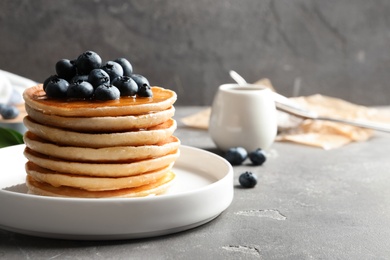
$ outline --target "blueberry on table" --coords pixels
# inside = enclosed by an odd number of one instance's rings
[[[71,61],[68,59],[61,59],[56,63],[55,67],[58,77],[65,79],[68,81],[70,81],[76,74],[76,66],[75,66],[73,61]]]
[[[69,86],[69,83],[64,79],[56,77],[54,77],[50,79],[46,86],[45,91],[47,96],[51,98],[65,98],[67,95],[67,90]]]
[[[127,76],[119,76],[121,77],[117,77],[112,83],[112,85],[113,85],[119,89],[121,97],[122,96],[134,96],[138,91],[138,86],[134,80]]]
[[[7,120],[16,118],[19,114],[20,113],[18,109],[14,106],[10,105],[0,105],[1,109],[0,108],[0,113],[3,118],[3,119]]]
[[[247,171],[243,173],[239,176],[239,182],[242,187],[247,188],[252,188],[257,185],[257,176],[251,172]]]
[[[94,90],[93,86],[89,83],[89,82],[80,80],[70,84],[67,91],[67,97],[70,98],[79,98],[84,99],[92,97]]]
[[[125,58],[119,58],[113,61],[121,65],[123,70],[123,74],[124,76],[128,76],[132,75],[133,71],[133,68],[130,62]]]
[[[102,67],[103,70],[110,76],[110,80],[112,81],[116,78],[120,76],[123,76],[123,69],[121,65],[113,61],[107,61]]]
[[[91,51],[87,51],[83,53],[75,60],[75,65],[77,69],[77,74],[88,74],[94,69],[100,68],[102,64],[102,60],[100,56],[95,52]]]
[[[96,100],[100,100],[103,101],[119,99],[120,97],[120,91],[115,86],[111,85],[106,85],[104,84],[97,87],[94,92],[95,98]]]
[[[234,147],[232,148],[231,148],[226,152],[225,157],[226,160],[233,165],[239,165],[243,163],[247,157],[247,151],[242,147]]]
[[[254,165],[262,165],[266,160],[266,156],[263,150],[259,148],[249,153],[248,156],[251,161]]]
[[[101,85],[109,85],[110,83],[110,77],[107,72],[102,69],[94,69],[89,73],[88,78],[88,82],[91,83],[94,88],[96,88]]]

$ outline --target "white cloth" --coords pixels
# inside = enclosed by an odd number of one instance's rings
[[[37,84],[37,82],[9,72],[0,69],[0,104],[19,104],[23,102],[22,95],[23,91],[28,87],[31,87]]]

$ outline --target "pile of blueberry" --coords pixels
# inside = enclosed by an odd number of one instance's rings
[[[91,51],[87,51],[79,55],[76,60],[62,59],[57,62],[55,66],[56,74],[51,76],[44,81],[43,87],[47,96],[53,98],[82,99],[107,100],[113,100],[118,99],[122,96],[152,97],[153,95],[149,82],[145,77],[139,74],[134,74],[132,65],[126,58],[120,58],[102,63],[102,58],[95,52]]]
[[[12,105],[4,104],[0,104],[0,114],[3,119],[8,120],[16,118],[19,114],[20,113],[19,109]]]
[[[248,153],[243,147],[235,147],[231,148],[226,152],[225,157],[226,160],[233,165],[241,165],[248,157],[253,165],[262,165],[266,160],[266,155],[263,150],[259,148],[254,151]],[[253,188],[257,183],[257,176],[251,172],[247,171],[239,175],[239,182],[242,187],[247,188]]]
[[[231,148],[226,152],[225,157],[226,160],[233,165],[240,165],[248,158],[249,158],[253,165],[262,165],[266,160],[266,156],[263,150],[259,148],[249,153],[242,147],[233,147],[235,148]]]

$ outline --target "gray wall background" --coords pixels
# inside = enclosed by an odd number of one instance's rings
[[[147,1],[103,0],[0,0],[0,68],[39,81],[54,73],[54,64],[61,58],[73,59],[85,50],[93,50],[99,53],[105,61],[125,56],[131,61],[137,73],[147,76],[151,83],[175,90],[179,95],[178,105],[210,105],[219,84],[232,82],[227,71],[234,69],[251,82],[266,77],[270,79],[277,90],[284,95],[308,95],[316,93],[338,97],[363,105],[390,105],[390,0],[364,0],[174,0],[170,1],[152,0]]]

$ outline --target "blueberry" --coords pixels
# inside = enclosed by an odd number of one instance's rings
[[[3,119],[7,120],[16,118],[19,114],[20,113],[18,109],[14,106],[10,105],[3,105],[1,109],[0,113],[3,118]]]
[[[146,84],[139,86],[138,87],[138,91],[137,93],[139,97],[152,97],[153,95],[153,93],[150,86]]]
[[[56,75],[52,75],[50,76],[46,79],[45,79],[43,83],[43,88],[45,92],[46,90],[47,84],[53,79],[55,79],[59,77]]]
[[[112,81],[116,78],[120,76],[123,76],[123,69],[121,65],[113,61],[107,61],[102,67],[102,69],[106,72],[107,72],[110,77],[111,82]]]
[[[71,79],[70,83],[74,83],[78,81],[88,81],[88,79],[89,75],[76,75]]]
[[[101,85],[96,88],[94,93],[96,101],[97,100],[102,100],[102,101],[119,99],[120,97],[120,91],[115,87],[116,86],[103,84],[104,85]]]
[[[45,91],[47,96],[51,98],[65,98],[67,95],[67,90],[69,86],[69,83],[64,79],[56,77],[53,78],[48,81]]]
[[[83,75],[89,74],[93,69],[96,69],[101,67],[102,61],[101,57],[95,52],[91,51],[86,51],[79,56],[75,62],[76,67],[77,69],[77,73]]]
[[[143,85],[145,85],[150,86],[149,81],[143,76],[139,74],[132,74],[131,77],[137,84],[140,89]]]
[[[91,83],[94,88],[96,88],[101,85],[104,84],[109,85],[110,83],[110,76],[104,70],[100,69],[94,69],[89,73],[88,78],[88,82]]]
[[[67,97],[70,98],[80,98],[84,99],[92,97],[94,90],[93,86],[89,83],[89,82],[80,80],[70,84],[67,91]]]
[[[70,81],[76,74],[76,68],[74,64],[74,61],[70,61],[69,59],[61,59],[56,63],[55,67],[58,77],[65,79],[68,81]]]
[[[119,76],[121,77],[117,77],[112,83],[112,85],[113,85],[119,89],[121,97],[122,96],[134,96],[138,91],[138,86],[134,80],[127,76]]]
[[[128,76],[132,75],[133,71],[133,68],[131,64],[127,59],[123,58],[119,58],[113,61],[121,65],[123,70],[123,74],[124,76]]]
[[[132,74],[131,77],[137,84],[138,86],[138,96],[143,97],[151,97],[153,96],[153,92],[151,90],[150,84],[148,80],[143,76],[139,74]]]
[[[239,182],[242,187],[247,188],[252,188],[256,186],[257,182],[257,176],[251,172],[245,171],[247,172],[242,173],[239,177]]]
[[[262,165],[266,160],[266,156],[263,150],[259,148],[249,153],[248,156],[251,161],[254,165]]]
[[[231,148],[226,152],[225,157],[225,159],[233,165],[239,165],[243,163],[247,157],[247,151],[242,147],[233,147],[235,148]]]

